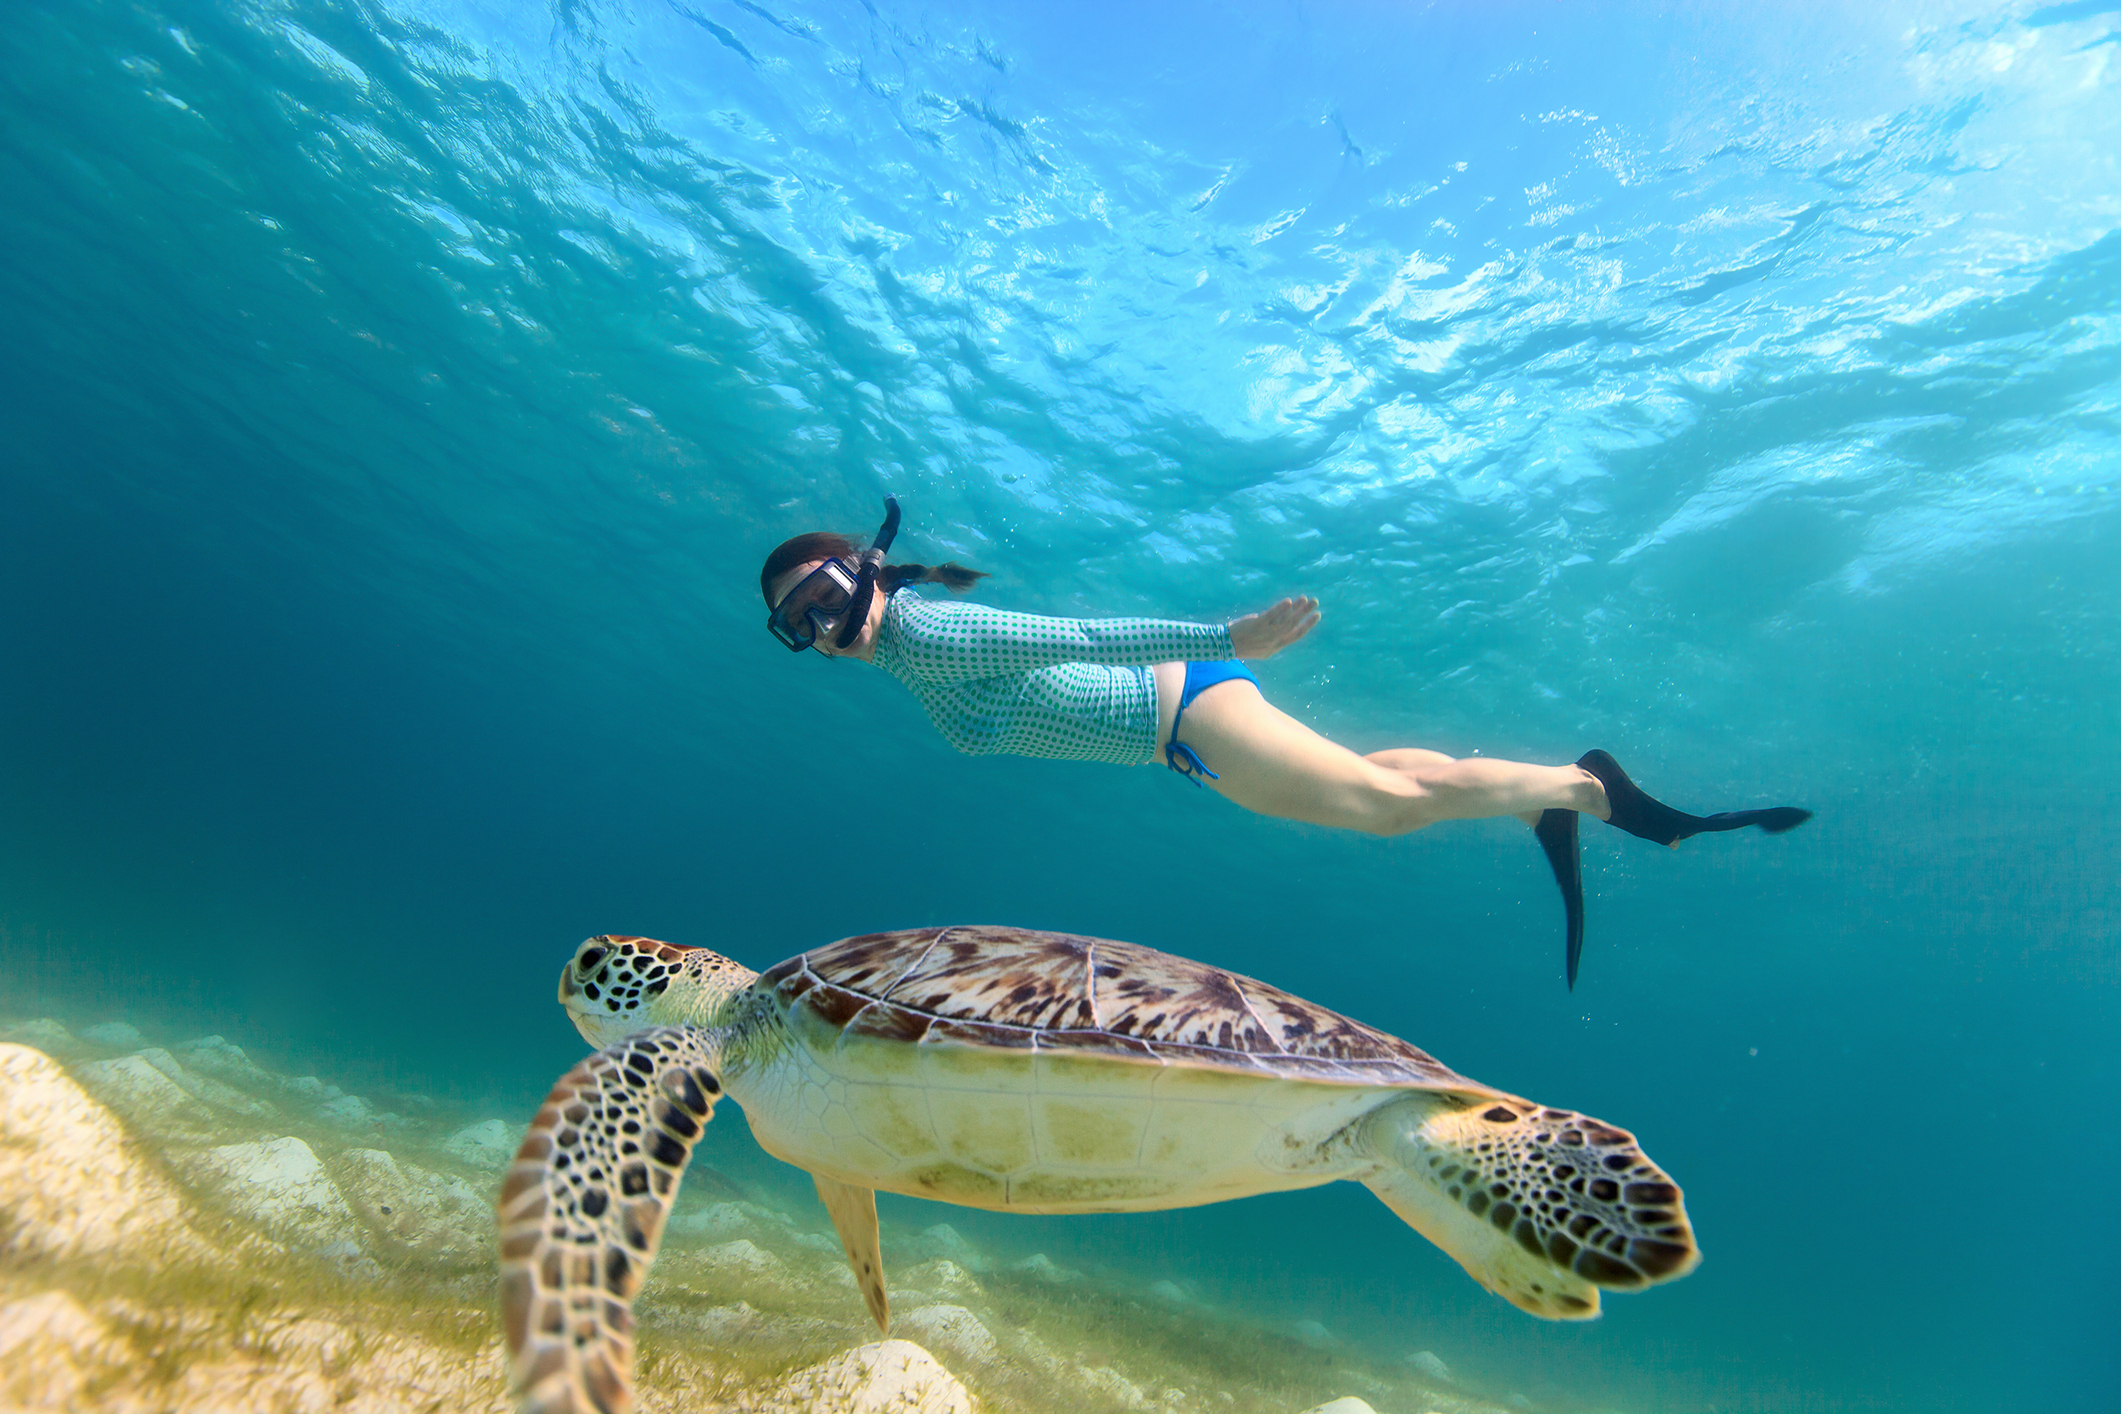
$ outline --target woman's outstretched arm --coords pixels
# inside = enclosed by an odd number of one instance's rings
[[[1228,625],[1234,657],[1251,660],[1265,659],[1309,634],[1322,617],[1318,601],[1312,596],[1296,596],[1283,599],[1264,612],[1241,617]]]

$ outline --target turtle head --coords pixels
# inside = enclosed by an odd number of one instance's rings
[[[561,974],[557,998],[583,1037],[599,1049],[652,1026],[679,1024],[715,1025],[726,1002],[749,987],[758,974],[708,949],[680,947],[640,936],[598,935],[583,942]]]

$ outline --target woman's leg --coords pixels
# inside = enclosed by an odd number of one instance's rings
[[[1490,818],[1506,814],[1514,815],[1529,826],[1536,826],[1541,812],[1551,808],[1574,809],[1604,820],[1608,813],[1605,791],[1595,777],[1578,765],[1542,766],[1490,758],[1452,758],[1440,752],[1417,748],[1396,748],[1372,753],[1363,759],[1406,775],[1430,798],[1435,807],[1428,824],[1438,820]]]
[[[1607,813],[1604,791],[1595,777],[1577,766],[1541,766],[1483,758],[1457,760],[1436,752],[1407,748],[1361,756],[1336,744],[1268,704],[1251,682],[1232,680],[1204,690],[1184,712],[1181,737],[1220,778],[1207,783],[1230,800],[1258,813],[1381,835],[1405,834],[1439,821],[1517,815],[1533,823],[1544,809],[1580,810],[1603,819]]]

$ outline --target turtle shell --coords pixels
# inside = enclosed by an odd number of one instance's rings
[[[1069,934],[988,925],[913,929],[854,937],[794,956],[761,975],[755,990],[773,995],[792,1015],[800,1008],[842,1033],[927,1045],[950,1044],[1043,1052],[1072,1052],[1332,1083],[1403,1086],[1499,1095],[1404,1041],[1248,977],[1134,944]]]

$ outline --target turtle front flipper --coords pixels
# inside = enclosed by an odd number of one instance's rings
[[[1476,1280],[1523,1310],[1548,1319],[1587,1320],[1599,1314],[1599,1289],[1636,1289],[1686,1275],[1700,1258],[1677,1184],[1643,1155],[1633,1135],[1590,1117],[1510,1099],[1449,1102],[1445,1096],[1409,1095],[1380,1108],[1366,1121],[1362,1137],[1380,1166],[1361,1180],[1405,1221],[1460,1263]]]
[[[889,1300],[884,1281],[874,1189],[850,1185],[813,1173],[815,1187],[845,1248],[851,1270],[867,1306],[881,1333],[889,1334]]]
[[[557,1083],[533,1121],[503,1184],[498,1204],[501,1315],[510,1359],[511,1389],[523,1414],[623,1414],[632,1408],[633,1328],[630,1305],[656,1253],[664,1222],[693,1148],[721,1092],[713,1057],[698,1030],[682,1026],[644,1030],[582,1061]]]

